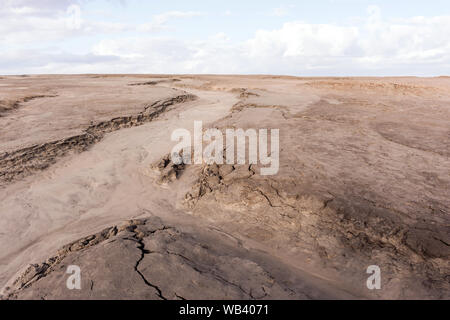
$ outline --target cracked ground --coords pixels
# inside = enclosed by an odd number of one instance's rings
[[[0,286],[3,299],[347,299],[450,298],[450,108],[450,78],[309,78],[254,76],[91,76],[51,76],[5,77],[0,80]],[[169,141],[172,131],[179,128],[192,130],[194,121],[202,120],[204,129],[251,128],[280,128],[280,171],[274,176],[260,176],[261,165],[174,165],[168,155],[175,142]],[[371,291],[366,288],[367,268],[372,264],[381,268],[382,289]],[[66,270],[72,264],[81,268],[81,290],[68,290]]]

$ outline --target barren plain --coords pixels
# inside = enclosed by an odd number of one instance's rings
[[[156,75],[37,75],[0,77],[0,284],[2,299],[397,299],[401,298],[450,299],[450,78],[306,78],[275,76]],[[258,165],[174,165],[167,157],[175,143],[169,137],[177,127],[192,130],[194,121],[202,120],[205,128],[265,128],[280,129],[280,168],[277,175],[261,176]],[[66,285],[68,265],[77,265],[81,268],[82,290],[69,290]],[[366,269],[372,265],[380,266],[381,290],[368,290]]]

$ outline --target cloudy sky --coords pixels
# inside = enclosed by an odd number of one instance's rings
[[[229,0],[225,1],[199,0],[144,1],[140,0],[0,0],[0,74],[71,73],[193,73],[280,74],[314,76],[331,75],[412,75],[425,76],[450,75],[450,0],[371,0],[327,0],[301,1]]]

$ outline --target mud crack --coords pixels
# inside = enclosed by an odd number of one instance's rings
[[[162,294],[162,290],[156,285],[151,283],[144,275],[139,269],[139,266],[145,257],[146,253],[147,254],[153,253],[146,249],[144,241],[143,242],[144,237],[151,235],[159,231],[164,231],[172,228],[164,226],[163,227],[150,232],[145,234],[141,232],[137,229],[138,224],[129,226],[127,230],[134,233],[134,238],[129,240],[136,242],[138,245],[137,247],[141,252],[140,258],[136,262],[134,269],[139,275],[147,286],[151,287],[156,290],[158,297],[162,300],[169,300]],[[146,221],[139,221],[145,224]]]

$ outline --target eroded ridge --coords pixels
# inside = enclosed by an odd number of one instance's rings
[[[101,140],[105,134],[111,132],[144,124],[153,120],[162,114],[171,106],[182,103],[195,100],[196,96],[189,94],[182,94],[172,98],[155,102],[145,107],[144,111],[136,115],[118,117],[92,125],[85,129],[83,134],[63,139],[25,148],[11,152],[0,154],[0,186],[25,177],[44,169],[55,163],[57,159],[66,155],[70,152],[82,152],[88,149],[92,145]]]
[[[156,80],[143,82],[133,83],[127,84],[130,86],[155,86],[162,83],[168,83],[179,82],[182,80],[178,79],[174,78],[175,79],[170,79]]]
[[[30,265],[26,269],[18,278],[14,280],[11,287],[6,288],[9,296],[13,296],[15,291],[19,291],[28,288],[41,279],[45,277],[50,273],[70,254],[78,252],[89,247],[97,245],[102,242],[109,239],[117,234],[118,230],[117,226],[107,228],[96,234],[85,237],[64,246],[53,256],[49,258],[44,262]]]
[[[39,94],[37,95],[31,95],[15,100],[0,100],[0,117],[6,113],[14,110],[19,108],[22,104],[36,99],[57,97],[57,95]]]

